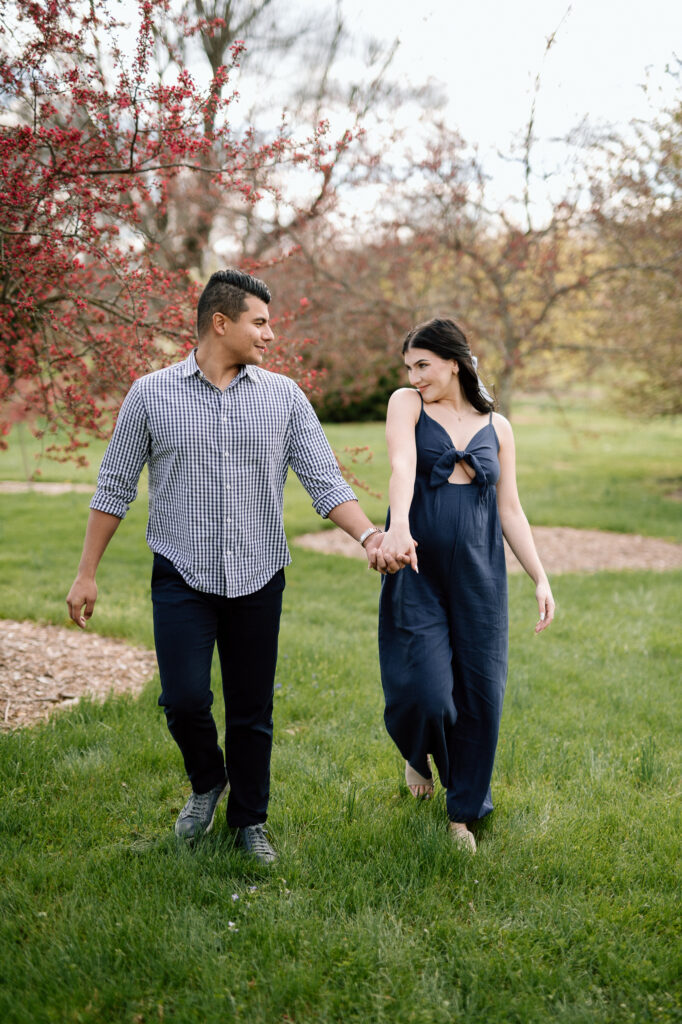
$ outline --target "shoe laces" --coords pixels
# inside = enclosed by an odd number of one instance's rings
[[[273,852],[266,836],[262,825],[248,826],[249,845],[252,851],[259,854],[270,854]]]
[[[209,792],[201,794],[192,793],[184,812],[184,817],[203,817],[209,808],[213,794],[211,790]]]

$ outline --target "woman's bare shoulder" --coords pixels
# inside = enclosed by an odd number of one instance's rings
[[[402,409],[408,409],[413,408],[419,410],[421,406],[421,400],[418,392],[412,388],[404,387],[396,390],[390,397],[389,402],[389,406],[398,407]]]
[[[492,422],[501,444],[502,444],[506,441],[513,441],[513,432],[511,424],[505,416],[497,412],[493,412]]]
[[[387,421],[389,425],[410,422],[416,425],[421,409],[421,401],[418,392],[410,388],[401,388],[392,393],[389,400],[387,410]]]
[[[512,430],[511,424],[505,416],[498,412],[493,412],[492,421],[496,429],[507,432],[511,432]]]

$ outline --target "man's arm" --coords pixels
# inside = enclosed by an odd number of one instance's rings
[[[136,381],[121,406],[114,432],[106,451],[99,471],[97,489],[90,504],[90,510],[81,560],[76,578],[66,598],[71,619],[82,629],[92,615],[97,596],[95,577],[100,560],[110,540],[135,497],[140,474],[149,454],[150,441],[145,407]]]
[[[79,627],[85,628],[88,619],[92,616],[97,596],[97,588],[95,580],[97,568],[107,546],[121,521],[119,517],[91,508],[87,525],[83,550],[77,574],[66,599],[70,617]]]
[[[296,386],[290,426],[289,464],[312,499],[315,511],[323,518],[329,517],[332,510],[343,505],[357,505],[356,495],[344,479],[318,418],[308,400],[300,389]],[[361,535],[366,526],[362,526],[357,532],[356,539]],[[352,521],[342,513],[344,521]]]
[[[354,493],[344,479],[315,412],[303,393],[297,389],[292,419],[292,434],[290,464],[301,482],[311,496],[315,510],[324,518],[328,518],[357,541],[373,525],[360,506]],[[381,533],[372,533],[363,545],[370,567],[377,568],[375,550],[381,538]]]
[[[360,506],[357,500],[350,500],[341,503],[330,510],[327,517],[337,526],[356,540],[359,540],[363,533],[374,526]],[[367,554],[371,566],[373,562],[370,553],[377,542],[376,538],[381,538],[381,532],[369,535],[363,546]]]
[[[334,524],[342,529],[357,541],[373,525],[361,508],[358,502],[354,500],[341,503],[329,512],[328,517]],[[382,563],[381,568],[377,562],[377,556],[383,535],[383,531],[379,530],[368,536],[363,545],[368,561],[368,567],[383,573],[385,569]]]

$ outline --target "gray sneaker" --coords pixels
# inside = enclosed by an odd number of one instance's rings
[[[175,824],[175,832],[176,836],[183,839],[190,840],[209,832],[213,826],[216,808],[229,789],[229,783],[222,782],[207,792],[202,794],[192,793],[179,815]]]
[[[270,864],[278,860],[278,855],[269,842],[266,835],[262,823],[248,826],[241,827],[237,830],[236,845],[241,848],[261,864]]]

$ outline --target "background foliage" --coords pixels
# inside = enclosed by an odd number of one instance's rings
[[[262,274],[274,288],[277,341],[269,365],[301,379],[325,420],[374,419],[400,379],[399,347],[406,329],[434,313],[454,315],[462,322],[503,411],[511,413],[515,390],[555,387],[597,375],[636,416],[680,412],[681,160],[680,67],[673,61],[668,74],[677,89],[665,110],[652,105],[651,120],[605,137],[584,131],[567,142],[570,157],[558,184],[535,168],[534,96],[518,148],[505,155],[520,168],[518,191],[500,206],[474,144],[442,120],[434,89],[407,90],[390,73],[394,42],[383,46],[350,32],[339,11],[323,6],[303,24],[281,0],[214,0],[209,4],[139,0],[126,27],[110,0],[90,4],[0,0],[0,88],[4,105],[0,123],[0,414],[4,433],[18,420],[38,429],[67,427],[66,454],[76,458],[84,435],[106,436],[121,396],[136,375],[179,356],[192,344],[197,291],[213,269],[230,262]],[[362,74],[344,78],[345,56],[363,50]],[[394,115],[409,106],[416,126],[406,133]],[[246,105],[236,91],[242,83],[253,100]]]

